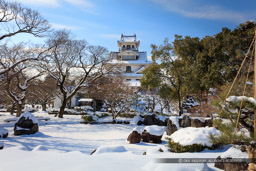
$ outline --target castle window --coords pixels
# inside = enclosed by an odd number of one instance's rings
[[[126,79],[126,81],[131,81],[131,79]]]
[[[130,50],[131,48],[131,46],[129,45],[127,45],[127,50]]]
[[[126,72],[129,73],[131,72],[131,66],[126,66]]]
[[[133,44],[132,47],[133,50],[135,48]]]

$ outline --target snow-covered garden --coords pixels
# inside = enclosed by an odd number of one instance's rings
[[[204,149],[203,151],[190,153],[176,153],[170,152],[167,142],[166,137],[170,137],[176,141],[186,145],[196,143],[210,145],[208,134],[213,133],[217,134],[219,132],[214,128],[181,128],[170,136],[166,135],[165,126],[148,126],[132,124],[80,124],[81,116],[77,115],[67,115],[62,119],[57,118],[45,112],[36,112],[33,114],[37,117],[46,118],[50,120],[39,120],[39,132],[28,135],[14,136],[14,125],[15,121],[11,122],[5,122],[9,119],[14,117],[7,113],[0,113],[0,127],[7,129],[9,133],[8,137],[0,140],[4,145],[4,149],[0,151],[1,170],[70,170],[139,170],[208,170],[219,170],[214,167],[214,163],[189,163],[183,162],[165,163],[157,162],[157,159],[163,158],[168,159],[182,159],[189,158],[193,159],[200,158],[209,158],[214,159],[219,156],[224,157],[230,156],[235,157],[247,157],[247,153],[243,153],[239,150],[229,146],[225,146],[224,148],[215,150]],[[130,144],[127,140],[128,135],[134,130],[141,132],[145,127],[148,132],[156,135],[160,135],[164,132],[161,144],[142,142],[134,144]]]

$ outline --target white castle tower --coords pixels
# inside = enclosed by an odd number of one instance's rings
[[[110,62],[108,63],[114,64],[118,64],[117,70],[122,74],[129,85],[130,86],[135,87],[140,87],[140,80],[143,76],[142,71],[152,63],[147,57],[147,53],[145,52],[140,52],[139,49],[140,41],[136,39],[136,34],[134,35],[125,35],[121,34],[121,40],[117,41],[118,46],[120,51],[116,52],[111,52],[110,55]]]

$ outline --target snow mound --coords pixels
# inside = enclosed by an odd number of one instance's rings
[[[137,115],[131,120],[130,124],[131,124],[138,125],[136,124],[140,121],[144,121],[143,120],[139,115]]]
[[[212,146],[212,143],[210,143],[210,139],[209,138],[210,134],[217,135],[221,133],[215,128],[210,127],[200,128],[188,127],[186,128],[180,129],[172,134],[170,137],[175,142],[177,142],[184,146],[187,145],[197,144],[201,144],[207,146]]]
[[[221,154],[221,158],[225,158],[229,157],[236,158],[248,158],[248,154],[247,152],[243,152],[239,149],[234,147],[230,147],[228,150]]]
[[[123,146],[102,146],[98,148],[97,149],[94,154],[111,153],[116,152],[125,152],[128,150]]]
[[[143,130],[144,130],[143,127],[137,127],[133,128],[134,129],[130,132],[133,133],[131,132],[136,131],[140,134],[142,134]]]
[[[163,122],[165,122],[166,118],[165,116],[161,115],[157,115],[157,118]]]
[[[166,164],[162,164],[156,163],[152,161],[150,162],[149,162],[141,168],[144,170],[149,171],[206,171],[210,170],[207,164],[208,163],[197,163],[189,164],[191,163],[182,164],[178,163]]]
[[[168,149],[164,146],[159,146],[161,145],[153,147],[147,149],[146,151],[146,155],[155,155],[164,154],[164,152],[168,152]],[[164,151],[162,152],[158,151],[161,150],[160,149]]]
[[[143,129],[146,130],[149,134],[159,136],[163,135],[164,131],[165,131],[165,127],[154,125],[150,126],[147,126]]]
[[[240,96],[229,96],[226,100],[226,101],[235,103],[238,102],[243,101],[241,100],[245,101],[248,101],[253,104],[256,105],[256,99],[252,97]]]
[[[4,128],[0,128],[0,138],[1,136],[1,135],[8,134],[8,130]]]
[[[177,129],[181,128],[179,126],[179,117],[177,116],[172,116],[169,118],[172,122],[172,124],[176,125]]]
[[[31,113],[29,112],[25,112],[23,113],[22,113],[20,117],[19,117],[15,123],[17,123],[18,122],[20,118],[25,117],[25,119],[29,119],[33,121],[33,123],[38,123],[38,119]]]
[[[48,150],[45,146],[40,145],[36,146],[33,150],[34,151],[48,151]]]

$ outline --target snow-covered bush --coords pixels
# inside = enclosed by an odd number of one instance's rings
[[[88,115],[90,116],[82,116],[83,121],[86,122],[94,122],[95,121],[93,117],[94,116]]]
[[[170,138],[168,138],[168,146],[170,147],[170,151],[177,153],[188,152],[199,152],[205,149],[208,146],[205,146],[201,144],[195,144],[197,143],[190,145],[186,145],[184,146],[177,142],[175,142]]]
[[[170,148],[171,151],[176,152],[196,152],[201,151],[206,148],[216,148],[217,146],[211,142],[210,135],[219,135],[220,133],[216,128],[208,127],[198,128],[186,127],[188,128],[184,128],[180,129],[172,134],[169,138],[168,140],[168,144]]]

